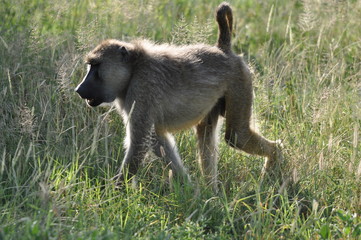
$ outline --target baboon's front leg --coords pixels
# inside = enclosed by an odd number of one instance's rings
[[[170,166],[172,170],[175,175],[183,178],[184,177],[188,179],[189,181],[189,177],[186,169],[183,164],[178,152],[174,139],[172,135],[168,133],[166,133],[162,135],[157,135],[155,132],[152,136],[152,141],[153,141],[152,145],[154,153],[159,157],[164,158],[165,162]]]
[[[217,124],[219,117],[219,107],[215,105],[215,107],[196,127],[196,131],[198,140],[199,158],[199,162],[202,173],[205,178],[206,178],[207,184],[211,184],[214,191],[217,192],[218,190],[218,186],[217,177],[218,173],[217,169],[218,159],[218,141]]]
[[[146,147],[144,146],[144,142],[131,142],[126,151],[126,155],[123,159],[121,167],[119,171],[119,174],[123,175],[127,170],[128,176],[129,177],[131,177],[136,174],[142,161],[144,158],[147,151]]]
[[[144,125],[141,125],[142,122],[135,122],[133,121],[128,124],[126,131],[126,153],[124,157],[116,179],[120,182],[120,181],[124,180],[124,176],[127,176],[127,178],[130,178],[136,174],[138,170],[140,165],[149,149],[150,145],[149,141],[150,135],[150,124],[146,124],[143,122]]]

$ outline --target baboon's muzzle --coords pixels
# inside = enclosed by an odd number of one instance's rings
[[[94,90],[93,86],[87,86],[90,85],[86,82],[83,82],[76,87],[75,90],[79,95],[82,99],[85,99],[88,105],[94,107],[98,106],[99,105],[103,102],[103,100],[97,96],[97,95],[94,91],[96,88]]]

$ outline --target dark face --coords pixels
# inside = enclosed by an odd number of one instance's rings
[[[88,105],[92,107],[96,107],[102,103],[109,103],[114,101],[127,86],[130,78],[130,70],[128,62],[129,54],[126,48],[120,45],[120,43],[111,40],[101,44],[89,54],[86,61],[88,64],[88,72],[81,83],[76,87],[75,91],[79,94],[81,98],[85,99]]]
[[[85,99],[88,105],[94,107],[98,106],[99,105],[104,102],[108,102],[106,98],[105,100],[104,85],[104,81],[100,78],[99,73],[99,65],[89,65],[88,73],[87,74],[82,82],[76,87],[75,91],[79,94],[81,98]]]

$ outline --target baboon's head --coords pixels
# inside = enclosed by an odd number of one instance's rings
[[[119,95],[128,86],[128,82],[131,74],[131,66],[130,62],[131,56],[130,50],[132,46],[128,44],[115,40],[105,40],[86,56],[85,60],[88,65],[88,71],[82,82],[76,87],[75,91],[79,94],[81,98],[85,99],[89,106],[95,107],[103,103],[109,103],[114,101]]]

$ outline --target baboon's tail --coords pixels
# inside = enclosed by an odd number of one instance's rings
[[[231,8],[229,4],[225,2],[222,2],[218,7],[216,13],[216,17],[219,27],[219,33],[218,42],[217,46],[223,51],[227,53],[231,51],[231,41],[232,27],[233,19],[232,12]]]

